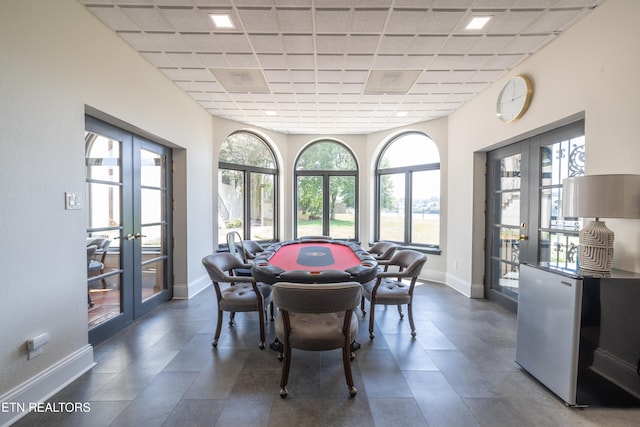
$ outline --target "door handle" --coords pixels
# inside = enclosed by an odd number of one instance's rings
[[[148,237],[145,235],[143,235],[139,232],[137,233],[133,236],[133,238],[138,239],[140,239],[144,237]]]
[[[523,241],[528,240],[528,236],[524,234],[520,234],[518,238],[519,241]]]
[[[130,241],[135,239],[136,237],[132,234],[130,233],[125,236],[126,241],[127,240]]]

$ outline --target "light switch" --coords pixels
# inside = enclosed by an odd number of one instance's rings
[[[65,192],[65,209],[70,210],[80,209],[81,208],[79,195],[77,193],[69,192]]]

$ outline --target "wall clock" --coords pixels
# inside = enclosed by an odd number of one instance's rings
[[[528,108],[533,94],[533,86],[531,81],[528,77],[521,75],[512,77],[508,80],[499,93],[496,105],[496,112],[498,117],[504,122],[508,123],[513,122],[519,119],[524,115]]]

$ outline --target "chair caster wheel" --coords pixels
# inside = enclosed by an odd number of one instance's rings
[[[373,340],[375,337],[374,333],[372,331],[369,335],[369,338]]]
[[[280,353],[277,355],[277,359],[281,362],[283,361],[283,355],[284,354]]]
[[[416,336],[416,332],[415,330],[411,332],[412,339],[413,338],[417,337]]]
[[[349,393],[351,397],[354,397],[357,393],[357,389],[355,387],[351,387],[349,390]]]
[[[229,327],[233,327],[234,325],[234,323],[231,319],[228,323]]]
[[[355,355],[356,354],[352,353],[350,355],[350,361],[356,360],[355,359]]]
[[[260,342],[259,347],[262,351],[265,347],[265,343],[264,342]]]
[[[212,347],[216,348],[218,344],[218,340],[214,340],[212,343]]]
[[[402,314],[400,314],[400,320],[403,320],[404,319],[404,315]]]
[[[283,398],[283,399],[287,397],[288,393],[288,391],[284,388],[282,388],[279,393],[281,398]]]

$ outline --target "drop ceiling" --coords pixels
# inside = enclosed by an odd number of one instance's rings
[[[365,134],[443,117],[452,113],[586,16],[607,0],[79,0],[95,15],[212,115],[288,134]],[[229,14],[235,28],[217,29],[209,15],[215,14]],[[465,30],[473,16],[491,16],[483,30]]]

